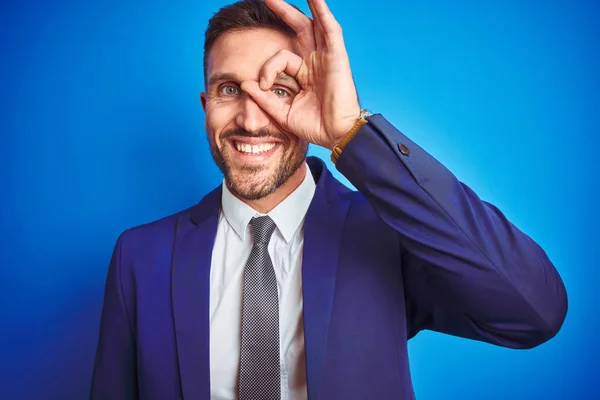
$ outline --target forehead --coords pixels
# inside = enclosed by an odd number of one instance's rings
[[[282,49],[287,49],[297,54],[294,38],[275,30],[263,28],[251,28],[253,29],[230,31],[225,33],[216,40],[208,55],[207,66],[207,78],[216,73],[233,73],[244,79],[257,79],[259,71],[266,61]]]

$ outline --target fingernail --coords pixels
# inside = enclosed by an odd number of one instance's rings
[[[263,77],[261,77],[260,80],[260,85],[261,89],[265,90],[267,85],[266,79]]]

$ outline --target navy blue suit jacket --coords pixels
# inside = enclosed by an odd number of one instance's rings
[[[306,216],[302,271],[303,309],[309,399],[414,399],[407,353],[407,340],[425,329],[513,348],[531,348],[552,338],[562,325],[567,309],[567,299],[562,280],[542,249],[509,221],[497,208],[481,199],[442,165],[380,116],[376,114],[352,139],[337,162],[337,168],[359,191],[351,191],[336,180],[318,158],[307,160],[318,187]],[[191,208],[154,222],[127,230],[118,239],[109,268],[91,394],[91,399],[209,399],[209,276],[212,248],[217,226],[221,193],[220,186]]]

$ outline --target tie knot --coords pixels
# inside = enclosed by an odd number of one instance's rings
[[[252,230],[254,244],[261,243],[268,244],[271,236],[276,228],[276,225],[272,219],[268,216],[261,216],[253,218],[250,222]]]

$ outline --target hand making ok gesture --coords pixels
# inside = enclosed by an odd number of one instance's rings
[[[241,84],[241,89],[245,92],[284,129],[309,142],[331,149],[350,131],[359,118],[360,108],[342,33],[341,27],[332,14],[324,0],[308,0],[313,20],[282,0],[265,0],[265,4],[281,17],[297,33],[297,43],[300,56],[285,49],[280,51],[268,60],[261,69],[259,83],[252,81],[246,81]],[[291,103],[282,101],[271,89],[278,74],[283,72],[295,78],[301,89],[296,95]]]

